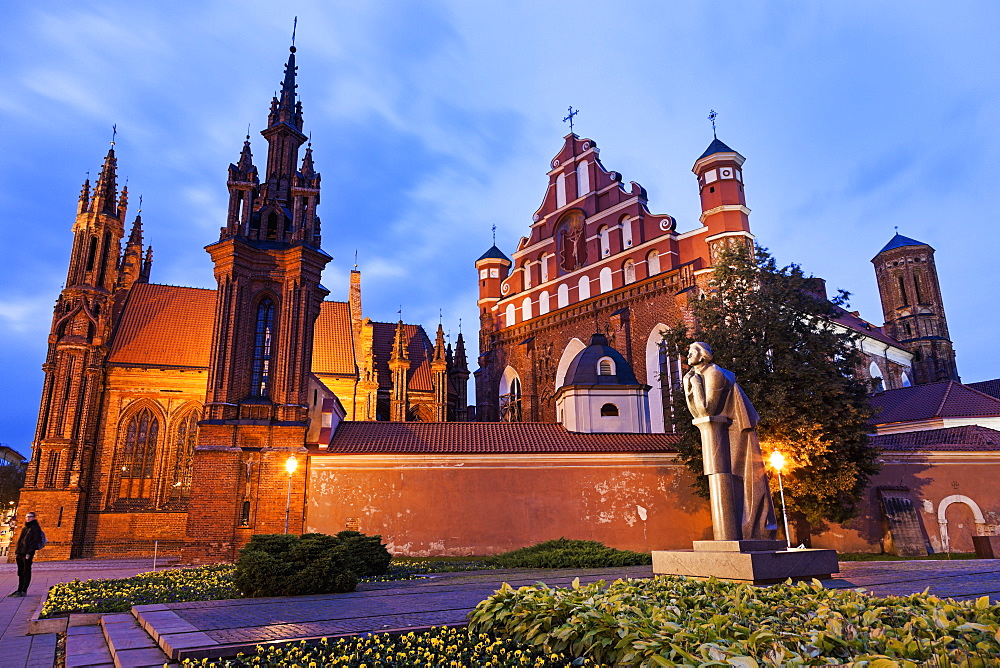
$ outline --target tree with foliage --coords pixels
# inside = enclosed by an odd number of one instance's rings
[[[841,523],[855,516],[870,476],[878,472],[877,451],[869,444],[869,418],[874,414],[868,400],[868,384],[857,375],[862,359],[859,347],[860,334],[833,324],[850,295],[842,290],[830,300],[815,295],[814,285],[797,264],[779,268],[771,255],[762,247],[732,246],[720,254],[708,292],[690,302],[696,324],[692,339],[683,327],[665,333],[665,345],[681,353],[693,339],[711,344],[716,364],[733,371],[761,417],[757,430],[765,459],[772,450],[780,450],[789,462],[784,481],[789,514],[800,513],[812,525],[826,520]],[[699,436],[686,409],[675,411],[675,428],[681,435],[680,451],[687,465],[700,476],[699,489],[706,495]],[[674,405],[685,406],[681,390]]]
[[[11,502],[16,503],[19,498],[20,490],[24,483],[27,464],[11,464],[0,460],[0,511],[7,509]]]

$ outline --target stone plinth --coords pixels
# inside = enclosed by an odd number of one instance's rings
[[[755,540],[739,541],[695,541],[693,551],[656,551],[652,553],[654,573],[702,578],[715,577],[721,579],[743,581],[755,584],[773,584],[787,580],[826,579],[840,570],[836,551],[827,549],[797,549],[785,550],[785,541]]]

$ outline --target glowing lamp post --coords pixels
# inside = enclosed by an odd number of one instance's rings
[[[773,468],[777,471],[779,483],[779,487],[786,540],[787,545],[785,549],[791,549],[790,535],[784,495],[783,489],[782,472],[786,464],[786,459],[780,451],[776,450],[771,453],[769,458],[769,462]]]
[[[284,534],[288,533],[290,510],[290,500],[292,475],[297,468],[298,463],[296,458],[294,455],[290,455],[284,464],[288,475],[285,521],[284,530]]]

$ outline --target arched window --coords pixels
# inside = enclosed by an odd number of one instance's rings
[[[171,502],[185,503],[190,495],[193,459],[195,446],[197,442],[197,432],[199,417],[198,411],[192,410],[178,421],[175,436],[175,462],[172,481],[168,494]]]
[[[582,301],[590,297],[590,279],[586,276],[581,277],[578,285],[579,301]]]
[[[109,231],[104,234],[100,263],[98,270],[97,285],[102,287],[104,280],[108,263],[108,258],[112,241],[111,233]]]
[[[577,177],[577,197],[582,197],[590,192],[589,167],[588,161],[584,160],[579,163],[576,171]]]
[[[909,300],[908,302],[905,286],[904,279],[902,275],[898,275],[898,280],[902,305],[909,305]]]
[[[501,380],[499,391],[499,413],[501,421],[510,422],[521,422],[523,417],[522,406],[522,391],[520,377],[513,368],[508,366],[505,370]]]
[[[505,313],[504,326],[507,327],[513,326],[516,322],[516,308],[515,304],[511,303],[506,306]]]
[[[885,388],[883,375],[877,364],[873,361],[868,368],[872,383],[872,392],[882,392]]]
[[[566,192],[566,178],[564,173],[560,173],[556,180],[556,199],[557,209],[565,206],[567,201]]]
[[[615,372],[613,359],[606,357],[602,357],[598,363],[598,375],[603,376],[612,376]]]
[[[611,252],[610,241],[610,229],[606,226],[601,226],[598,231],[601,258],[609,256]]]
[[[619,409],[615,404],[611,403],[605,403],[601,408],[601,416],[607,417],[608,416],[612,416],[616,417],[619,416]]]
[[[632,222],[628,216],[625,216],[620,220],[623,248],[628,248],[633,245]]]
[[[549,279],[549,261],[550,255],[546,254],[541,257],[540,263],[541,265],[540,270],[541,278],[541,282],[547,282]]]
[[[907,372],[903,371],[901,375],[901,387],[908,387],[912,386],[912,382]]]
[[[660,273],[660,260],[658,251],[652,249],[647,256],[647,265],[648,275],[652,276]]]
[[[87,257],[86,268],[88,272],[93,270],[98,246],[98,236],[92,236],[90,240],[90,244]]]
[[[557,308],[562,308],[569,305],[569,289],[567,284],[563,283],[557,287]]]
[[[539,296],[539,315],[543,315],[549,312],[550,308],[550,296],[548,291],[542,291]]]
[[[531,275],[531,265],[529,262],[525,262],[522,266],[523,278],[523,285],[524,289],[528,289],[532,286]]]
[[[613,287],[612,272],[611,267],[605,267],[601,269],[599,276],[600,293],[611,291]]]
[[[532,310],[532,301],[530,297],[525,297],[521,304],[522,318],[523,321],[529,320],[533,317]]]
[[[636,282],[635,263],[633,260],[629,259],[623,264],[623,276],[624,284],[630,284]]]
[[[127,425],[119,464],[115,473],[118,478],[118,499],[149,499],[151,495],[155,457],[157,453],[159,422],[150,408],[143,408],[134,414]]]
[[[266,297],[258,304],[251,385],[251,393],[258,397],[268,397],[271,374],[271,362],[275,341],[275,307],[273,301]]]
[[[266,229],[266,238],[271,239],[275,239],[277,235],[278,222],[276,213],[272,211],[269,215],[268,213]]]

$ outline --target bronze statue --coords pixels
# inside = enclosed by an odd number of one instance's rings
[[[684,390],[688,407],[701,434],[704,469],[709,481],[714,540],[766,540],[774,538],[777,525],[761,451],[755,429],[760,417],[736,381],[733,373],[714,364],[712,351],[708,344],[697,342],[690,346],[688,356],[689,370],[684,377]]]

